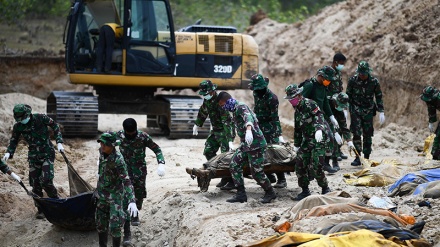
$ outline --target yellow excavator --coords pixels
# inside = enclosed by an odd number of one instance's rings
[[[53,91],[47,99],[47,113],[64,127],[63,131],[65,136],[95,136],[97,132],[99,113],[112,114],[138,114],[147,115],[147,126],[150,131],[155,129],[172,138],[191,137],[193,124],[203,100],[197,96],[163,94],[157,93],[172,90],[188,89],[197,90],[201,81],[209,79],[218,85],[219,89],[246,89],[252,75],[258,72],[258,45],[250,35],[237,33],[235,27],[202,25],[198,23],[175,31],[169,0],[74,0],[65,26],[64,41],[66,49],[65,60],[69,81],[73,84],[87,84],[93,86],[94,93]],[[116,37],[110,53],[105,55],[105,59],[111,59],[110,68],[104,71],[97,66],[97,60],[100,56],[99,44],[105,36],[102,32],[104,24],[113,26],[120,37]],[[206,136],[209,132],[209,121],[199,132],[199,136]]]

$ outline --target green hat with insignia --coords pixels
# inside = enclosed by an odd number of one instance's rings
[[[201,82],[199,86],[200,89],[199,94],[201,95],[205,95],[211,92],[212,91],[216,90],[217,86],[217,85],[213,83],[209,80],[205,80]]]
[[[249,88],[252,90],[259,90],[267,88],[267,87],[269,83],[269,78],[265,77],[264,77],[260,74],[255,74],[251,77],[251,81],[249,84]]]
[[[318,69],[317,74],[322,76],[326,79],[331,81],[335,81],[336,79],[335,74],[336,76],[336,73],[334,69],[332,67],[328,66],[323,66],[322,68]]]
[[[23,104],[16,104],[13,109],[14,119],[18,122],[19,122],[29,117],[31,113],[32,109],[29,105]]]
[[[337,107],[336,105],[336,110],[341,111],[344,109],[346,109],[348,106],[349,97],[346,93],[342,92],[335,94],[331,97],[335,100]]]
[[[368,62],[364,61],[360,61],[356,70],[357,73],[362,74],[367,74],[369,75],[372,71],[372,70]]]
[[[298,95],[302,93],[303,89],[302,87],[300,88],[298,88],[298,85],[294,84],[290,84],[285,88],[286,96],[283,98],[287,99],[291,99]]]
[[[116,139],[116,136],[110,133],[103,133],[97,141],[99,143],[103,142],[102,143],[107,146],[112,146],[114,147],[119,145],[120,143],[120,141]]]
[[[431,101],[438,93],[440,91],[431,86],[426,86],[423,90],[421,95],[420,96],[420,97],[423,101],[427,102]]]

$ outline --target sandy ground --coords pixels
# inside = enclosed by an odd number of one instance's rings
[[[153,152],[148,152],[146,159],[148,166],[147,187],[148,197],[141,212],[141,226],[132,228],[134,246],[236,246],[276,234],[272,228],[276,222],[275,218],[283,217],[284,213],[296,203],[291,198],[300,192],[295,174],[287,177],[289,187],[277,190],[278,197],[272,204],[262,204],[257,201],[265,193],[253,180],[245,179],[249,202],[230,204],[225,201],[234,194],[215,187],[218,179],[212,181],[208,191],[204,193],[199,191],[196,180],[192,180],[185,171],[186,167],[201,167],[205,160],[203,154],[204,139],[191,139],[169,140],[163,136],[153,138],[161,147],[166,159],[166,175],[161,178],[156,173],[157,166]],[[67,230],[53,225],[45,220],[34,219],[35,210],[32,200],[19,185],[4,174],[0,179],[0,236],[2,240],[1,246],[98,246],[97,232],[84,232]],[[394,159],[404,164],[412,164],[416,167],[424,163],[425,158],[419,155],[423,145],[423,140],[429,134],[390,123],[386,128],[377,129],[374,138],[374,150],[371,158],[375,160]],[[81,176],[92,185],[96,186],[97,159],[99,144],[94,139],[66,139],[64,145],[68,157]],[[415,203],[420,198],[391,198],[399,207],[399,212],[412,214],[419,220],[425,220],[427,224],[422,235],[433,243],[440,243],[439,216],[439,200],[431,200],[433,208],[419,208]],[[347,191],[352,197],[360,197],[364,194],[380,196],[387,196],[387,187],[357,187],[348,185],[343,182],[342,174],[355,172],[359,169],[349,166],[353,158],[341,162],[341,171],[328,177],[331,189]],[[27,149],[24,145],[20,145],[14,158],[8,162],[12,169],[23,178],[25,184],[29,187],[26,157]],[[55,184],[62,195],[68,196],[67,168],[61,155],[57,154],[55,165]],[[118,130],[127,115],[99,115],[99,131]],[[18,97],[25,101],[32,101],[34,109],[44,110],[45,102],[23,94],[5,94],[0,97],[2,104],[10,109],[8,102],[13,101]],[[304,225],[298,225],[297,230],[312,231],[314,227],[312,223]],[[140,127],[145,126],[145,117],[135,115]],[[314,194],[320,194],[320,188],[312,181],[311,188]],[[7,109],[1,114],[7,119],[13,118]],[[285,140],[291,140],[292,134],[284,133]],[[1,155],[5,152],[5,145],[0,150]],[[2,120],[3,128],[7,127]],[[347,153],[346,146],[342,149]]]

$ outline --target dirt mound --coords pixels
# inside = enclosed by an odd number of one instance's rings
[[[440,86],[435,80],[439,75],[438,69],[440,62],[437,58],[440,54],[440,29],[436,28],[440,25],[438,1],[434,0],[421,1],[415,0],[402,1],[398,0],[374,1],[348,0],[325,8],[318,14],[309,18],[302,22],[293,24],[278,23],[267,18],[248,29],[249,33],[254,36],[260,46],[260,68],[262,73],[270,78],[271,83],[270,87],[280,96],[284,95],[284,88],[291,83],[299,83],[315,74],[318,68],[331,63],[333,55],[340,50],[349,58],[343,72],[344,84],[353,73],[359,60],[367,60],[373,68],[373,74],[379,78],[384,95],[385,113],[388,123],[392,122],[419,127],[425,127],[427,120],[425,105],[417,97],[420,93],[424,85],[431,84]],[[291,109],[287,102],[282,102],[280,111],[283,116],[291,116]]]

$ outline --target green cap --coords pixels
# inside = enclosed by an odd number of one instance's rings
[[[265,77],[265,78],[260,74],[255,74],[251,77],[251,81],[249,84],[249,88],[252,90],[259,90],[267,88],[267,87],[269,83],[269,78]]]
[[[283,98],[287,99],[291,99],[298,95],[298,94],[302,93],[303,89],[302,87],[300,88],[298,88],[298,85],[294,84],[290,84],[285,88],[286,96]]]
[[[13,111],[14,115],[14,119],[18,122],[19,122],[25,119],[30,116],[32,109],[29,105],[23,104],[18,104],[14,106]]]
[[[216,90],[217,86],[217,85],[213,83],[209,80],[205,80],[201,82],[199,86],[200,89],[199,94],[201,95],[205,95],[211,92],[212,91]]]
[[[360,61],[356,70],[357,73],[363,74],[367,74],[369,75],[372,71],[371,67],[370,67],[368,62],[364,61]]]
[[[423,90],[421,95],[420,96],[420,97],[423,101],[428,102],[432,100],[438,93],[439,91],[433,87],[431,86],[426,86]]]
[[[348,106],[349,97],[346,93],[342,92],[335,94],[332,97],[335,101],[337,105],[338,110],[346,109]]]
[[[104,145],[109,146],[117,146],[121,143],[116,139],[116,136],[110,133],[103,133],[99,139],[97,141],[99,144],[101,141]]]
[[[335,81],[336,80],[335,76],[336,72],[335,71],[332,67],[328,66],[321,67],[323,68],[318,69],[317,74],[322,76],[326,79],[331,81]]]

